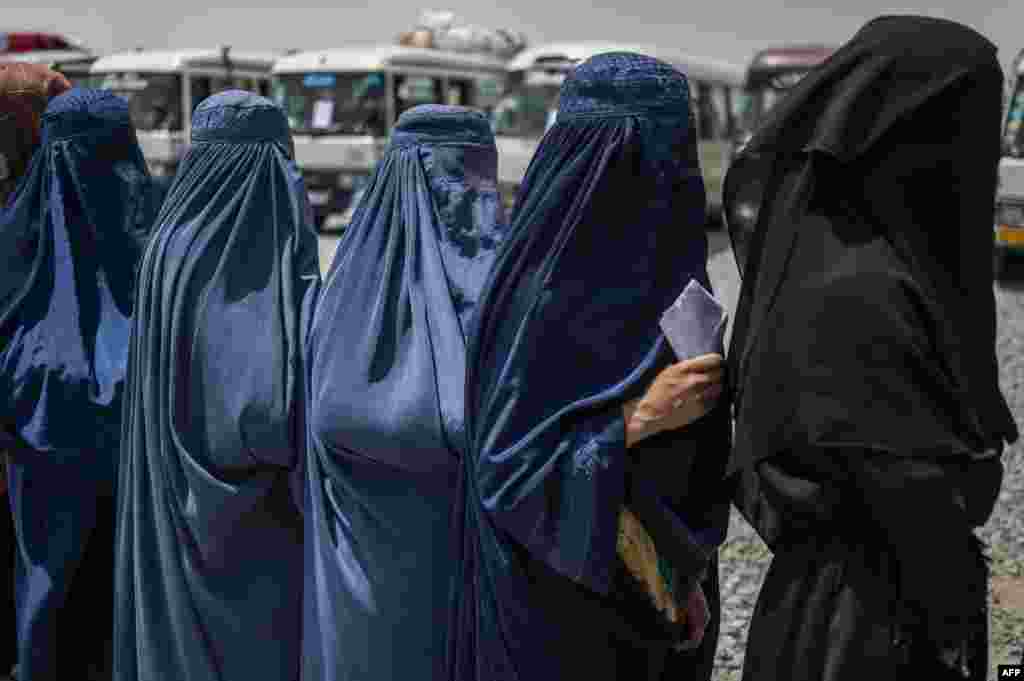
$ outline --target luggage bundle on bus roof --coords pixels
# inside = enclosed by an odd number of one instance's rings
[[[469,52],[489,55],[502,59],[511,59],[526,47],[527,41],[524,34],[500,29],[492,29],[467,23],[450,10],[427,10],[421,12],[418,22],[414,30],[402,33],[398,38],[398,43],[403,46],[429,48],[457,52]]]

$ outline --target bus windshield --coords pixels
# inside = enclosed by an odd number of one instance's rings
[[[557,110],[559,87],[555,85],[526,85],[507,93],[496,106],[492,115],[494,134],[501,136],[511,136],[538,139],[544,135],[553,112]]]
[[[387,135],[386,111],[387,107],[385,74],[377,72],[355,73],[318,73],[280,75],[274,78],[273,87],[274,98],[286,113],[291,129],[298,134],[367,134],[381,136]]]
[[[1024,157],[1024,77],[1020,77],[1017,81],[1013,94],[1008,104],[1003,143],[1003,155],[1018,158]]]
[[[159,130],[182,131],[181,75],[175,74],[132,73],[118,73],[99,76],[93,79],[99,87],[113,91],[128,101],[130,116],[133,124],[138,131],[154,131]]]

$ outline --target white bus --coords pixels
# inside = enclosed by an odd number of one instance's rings
[[[1007,105],[1003,136],[1002,153],[999,168],[999,180],[995,212],[995,242],[994,267],[997,278],[1001,278],[1009,256],[1024,254],[1024,49],[1015,58],[1011,80],[1012,92]]]
[[[56,50],[35,50],[23,52],[0,54],[0,61],[16,61],[40,64],[61,73],[76,87],[89,87],[93,84],[90,75],[90,67],[98,57],[87,51],[80,49],[60,49]]]
[[[237,88],[269,96],[269,73],[277,54],[239,52],[225,48],[177,50],[141,50],[117,53],[98,58],[90,69],[94,87],[111,90],[128,99],[131,117],[142,149],[153,176],[169,184],[190,141],[192,111],[201,101],[217,92]]]
[[[710,212],[716,215],[720,205],[722,181],[729,161],[732,140],[737,130],[737,115],[745,74],[744,67],[709,59],[695,57],[679,51],[651,46],[605,42],[580,42],[551,44],[527,49],[509,63],[509,89],[493,112],[493,124],[499,151],[499,181],[505,205],[511,208],[515,194],[541,138],[556,115],[559,89],[567,73],[580,63],[598,54],[616,51],[636,52],[660,59],[682,71],[690,81],[698,127],[700,162],[705,181]]]
[[[384,149],[394,123],[403,111],[419,104],[434,103],[469,106],[488,111],[498,102],[504,83],[506,62],[489,56],[392,45],[377,45],[295,53],[280,58],[273,67],[273,95],[286,112],[293,135],[297,162],[302,170],[319,228],[340,231],[348,224],[359,198]]]

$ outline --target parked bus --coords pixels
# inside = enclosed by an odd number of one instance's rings
[[[138,50],[113,54],[97,58],[90,70],[94,86],[111,90],[128,99],[130,114],[143,152],[153,176],[169,184],[190,141],[192,112],[202,100],[221,91],[236,88],[269,95],[270,70],[277,55],[272,53],[237,52],[230,47],[205,49],[175,50]]]
[[[1024,49],[1014,59],[1011,80],[1011,94],[1007,104],[1002,144],[1002,152],[999,167],[999,180],[995,210],[995,233],[994,270],[997,278],[1001,278],[1004,273],[1006,263],[1011,256],[1024,253]]]
[[[732,155],[738,154],[750,139],[756,129],[779,100],[804,76],[834,53],[836,48],[822,45],[792,45],[765,49],[756,53],[747,69],[744,98],[738,114],[739,118],[738,134],[733,142]],[[751,181],[734,183],[735,196],[729,200],[731,214],[726,217],[732,227],[747,230],[753,229],[757,216],[761,195],[761,187],[755,178],[760,174],[751,169]]]
[[[498,102],[505,76],[505,62],[489,56],[393,45],[380,45],[301,52],[281,57],[273,67],[273,95],[286,112],[293,135],[297,163],[301,166],[319,229],[342,230],[349,222],[372,172],[381,157],[393,125],[403,111],[417,105],[431,103],[470,106],[488,111]]]
[[[734,114],[744,77],[743,67],[705,58],[700,58],[675,50],[650,46],[601,42],[552,43],[525,50],[509,63],[508,90],[493,113],[493,125],[499,150],[499,183],[505,205],[511,209],[520,183],[542,137],[556,117],[559,89],[567,74],[578,64],[598,54],[616,51],[627,51],[649,55],[672,65],[687,75],[691,85],[697,122],[699,155],[707,191],[709,209],[712,215],[719,209],[722,180],[728,164],[731,142],[736,133],[737,121]]]
[[[795,45],[765,49],[757,52],[748,67],[745,80],[745,100],[740,112],[741,123],[737,149],[742,146],[776,103],[806,74],[833,54],[836,48],[822,45]]]

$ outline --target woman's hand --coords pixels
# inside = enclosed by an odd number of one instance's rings
[[[712,353],[668,366],[657,376],[643,397],[625,405],[627,447],[643,439],[662,431],[681,428],[699,419],[712,409],[722,393],[723,358],[720,354]]]

